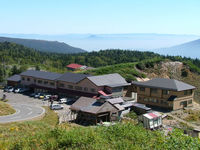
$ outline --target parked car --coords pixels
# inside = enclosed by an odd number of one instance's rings
[[[44,96],[44,94],[42,93],[35,93],[34,98],[39,98],[40,96]]]
[[[22,90],[21,88],[20,88],[15,88],[14,93],[19,93],[21,89]]]
[[[67,98],[62,98],[59,100],[59,104],[67,103]]]
[[[4,92],[9,92],[9,88],[10,89],[14,88],[12,86],[8,86],[4,88]]]
[[[19,92],[20,93],[24,93],[29,91],[29,89],[27,88],[21,88]]]
[[[15,89],[11,86],[10,85],[7,89],[7,92],[13,92],[14,90]]]
[[[59,110],[64,108],[62,105],[58,104],[52,104],[50,107],[50,109],[55,110]]]
[[[44,99],[45,95],[46,94],[40,93],[39,99]]]
[[[32,93],[28,96],[32,97],[36,97],[34,96],[38,93]]]
[[[45,95],[44,98],[44,100],[49,100],[51,96],[52,95]]]

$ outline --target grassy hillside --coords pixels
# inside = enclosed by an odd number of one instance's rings
[[[42,139],[39,138],[40,135],[46,134],[55,128],[55,127],[58,123],[58,118],[56,113],[48,108],[46,108],[46,110],[45,117],[41,120],[34,121],[30,121],[15,123],[4,124],[0,124],[0,149],[11,149],[15,150],[24,149],[34,149],[34,147],[37,147],[37,142],[42,142]],[[30,145],[31,146],[27,146],[26,143],[29,143]]]
[[[0,37],[0,42],[10,42],[23,45],[24,46],[38,50],[44,52],[48,52],[65,53],[79,53],[86,52],[85,50],[78,48],[73,47],[67,44],[62,42],[52,41],[39,40],[29,39],[12,38],[4,37]]]
[[[15,110],[8,104],[4,102],[0,101],[0,116],[7,115],[9,115],[15,113]]]
[[[4,149],[16,149],[14,150],[23,149],[45,150],[66,149],[84,149],[86,150],[91,149],[96,150],[103,149],[114,149],[112,150],[121,149],[135,149],[139,150],[148,149],[179,149],[200,149],[200,140],[189,136],[184,135],[182,131],[178,130],[174,130],[174,132],[166,136],[162,132],[158,131],[152,131],[144,129],[141,125],[134,125],[130,123],[119,123],[113,126],[107,127],[75,127],[68,124],[57,125],[53,128],[49,128],[46,124],[47,129],[44,129],[45,126],[37,124],[38,123],[33,121],[31,122],[22,123],[17,126],[11,127],[9,130],[4,127],[0,131],[0,147]],[[38,126],[43,126],[42,128],[38,128]],[[10,136],[14,134],[16,136]]]
[[[112,65],[110,66],[100,67],[96,69],[85,71],[82,73],[86,73],[94,75],[100,75],[112,73],[118,73],[122,76],[128,81],[129,81],[129,82],[137,79],[134,77],[146,77],[146,75],[138,72],[138,71],[135,70],[135,65],[138,63],[121,63],[123,64]]]

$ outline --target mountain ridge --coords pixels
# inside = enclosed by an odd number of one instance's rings
[[[63,42],[54,41],[46,40],[27,39],[21,38],[16,38],[4,37],[0,37],[0,42],[14,42],[12,43],[20,44],[24,46],[38,50],[44,52],[48,52],[65,53],[70,53],[68,54],[77,53],[81,53],[86,52],[86,51],[80,48],[73,47]]]
[[[200,39],[196,39],[198,40],[195,40],[181,44],[170,47],[165,48],[161,48],[155,51],[156,52],[162,54],[166,54],[167,51],[167,55],[173,55],[188,56],[194,58],[200,58]]]

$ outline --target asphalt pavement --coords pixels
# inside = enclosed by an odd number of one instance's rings
[[[7,123],[21,121],[28,120],[38,117],[44,113],[45,112],[44,108],[36,106],[33,106],[25,104],[18,104],[15,103],[11,104],[16,111],[17,112],[11,115],[4,116],[0,116],[0,123]]]
[[[46,102],[42,102],[41,100],[32,98],[28,96],[22,94],[8,93],[5,92],[6,96],[6,99],[8,99],[8,101],[7,103],[11,105],[16,111],[17,112],[11,115],[4,116],[0,116],[0,123],[7,123],[20,121],[29,120],[36,118],[43,115],[45,113],[45,109],[41,106],[46,106],[49,104]],[[4,91],[0,90],[0,99],[3,95],[3,92]]]

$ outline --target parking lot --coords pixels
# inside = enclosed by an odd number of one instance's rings
[[[4,116],[4,118],[0,118],[0,124],[2,119],[5,122],[12,122],[25,120],[29,120],[39,116],[43,114],[44,112],[44,110],[42,106],[50,106],[50,102],[47,100],[45,101],[41,99],[31,97],[27,95],[17,93],[9,92],[11,93],[3,92],[1,89],[0,92],[0,98],[2,98],[4,93],[6,95],[6,99],[8,99],[8,103],[16,109],[16,114],[15,114],[8,116]],[[60,119],[59,118],[59,122],[63,122],[63,118],[66,121],[71,118],[67,116],[70,114],[70,110],[69,109],[70,105],[65,104],[61,104],[64,108],[61,110],[55,110],[55,112],[57,112]],[[54,104],[59,103],[56,101],[54,101]],[[17,117],[16,115],[17,113]]]

